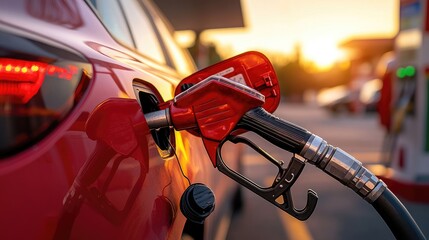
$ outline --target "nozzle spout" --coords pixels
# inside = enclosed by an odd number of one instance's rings
[[[160,110],[148,113],[145,114],[145,118],[148,125],[151,130],[153,129],[157,129],[171,126],[172,125],[169,112],[169,109],[167,108],[168,109]]]

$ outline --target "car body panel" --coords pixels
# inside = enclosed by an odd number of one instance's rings
[[[178,204],[182,193],[188,184],[181,171],[192,181],[212,182],[213,169],[202,144],[201,140],[186,132],[173,132],[176,151],[168,156],[162,156],[145,122],[133,85],[136,81],[147,88],[162,101],[171,99],[181,76],[169,67],[157,63],[118,43],[106,30],[89,6],[83,1],[58,1],[0,1],[0,30],[75,51],[83,55],[93,67],[92,77],[84,96],[62,122],[44,138],[26,150],[0,160],[0,207],[1,211],[0,226],[1,239],[45,239],[49,238],[98,239],[180,239],[186,219],[181,215]],[[221,200],[226,193],[219,190]]]

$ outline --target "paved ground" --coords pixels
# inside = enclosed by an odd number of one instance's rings
[[[347,188],[343,186],[313,166],[308,165],[292,190],[294,196],[293,200],[297,208],[304,207],[306,200],[306,190],[310,188],[318,193],[319,201],[314,213],[307,221],[303,222],[296,220],[248,190],[244,190],[245,202],[243,211],[232,218],[227,239],[321,239],[394,239],[390,231],[372,207]],[[365,164],[377,163],[380,159],[380,153],[383,134],[377,123],[376,115],[354,116],[342,115],[334,117],[328,113],[314,106],[307,106],[290,104],[282,105],[275,114],[282,118],[300,125],[323,138],[333,145],[340,147],[354,156]],[[251,150],[247,150],[244,170],[243,174],[263,186],[274,173],[275,169],[271,168],[267,161]],[[421,227],[427,237],[429,235],[429,205],[424,205],[404,202]],[[256,139],[257,143],[278,159],[287,160],[291,156],[260,139]]]

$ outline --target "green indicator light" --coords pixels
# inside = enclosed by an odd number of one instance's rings
[[[415,67],[411,66],[407,66],[405,69],[405,71],[404,71],[406,76],[408,77],[412,77],[415,76],[416,72],[416,71]]]
[[[397,77],[400,78],[404,78],[406,74],[405,73],[405,68],[398,68],[396,72]]]

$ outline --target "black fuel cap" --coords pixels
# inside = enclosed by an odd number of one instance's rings
[[[191,185],[186,189],[181,198],[180,207],[181,211],[186,218],[191,221],[195,223],[202,224],[207,217],[212,213],[215,207],[215,198],[212,190],[205,185],[200,183],[196,183]]]

